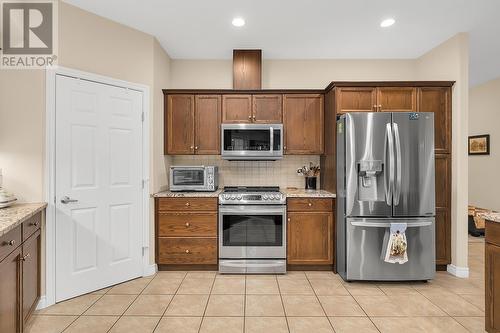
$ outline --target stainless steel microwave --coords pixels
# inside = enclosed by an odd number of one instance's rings
[[[218,189],[218,166],[170,166],[170,191],[214,191]]]
[[[232,160],[274,160],[283,158],[283,124],[221,124],[221,154],[223,159]]]

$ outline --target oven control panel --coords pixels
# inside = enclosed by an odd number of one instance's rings
[[[286,200],[285,196],[280,192],[272,192],[263,194],[259,193],[223,193],[219,195],[219,204],[284,204]]]

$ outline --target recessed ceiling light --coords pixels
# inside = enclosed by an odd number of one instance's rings
[[[237,17],[232,20],[232,25],[236,27],[241,27],[245,25],[245,21],[244,19],[240,17]]]
[[[392,26],[395,22],[395,19],[391,18],[388,18],[384,20],[380,23],[381,28],[382,26],[383,28]]]

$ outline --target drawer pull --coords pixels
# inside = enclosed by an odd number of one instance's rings
[[[288,218],[287,221],[290,222],[291,222],[291,218]]]
[[[21,262],[22,260],[23,262],[27,260],[28,257],[29,259],[30,255],[28,252],[26,255],[21,258]]]
[[[187,201],[185,204],[186,207],[189,207],[190,205],[189,201],[188,203]]]
[[[15,240],[11,240],[7,242],[7,245],[14,246],[16,242]]]
[[[189,227],[190,225],[189,221],[188,223],[187,221],[185,224],[186,227]]]
[[[186,254],[189,254],[190,252],[189,248],[188,250],[187,248],[185,251]]]
[[[311,201],[310,203],[309,201],[308,206],[311,207],[312,205]]]
[[[39,223],[40,222],[34,222],[29,224],[32,226],[37,227]]]

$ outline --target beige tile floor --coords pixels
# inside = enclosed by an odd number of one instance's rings
[[[87,332],[91,333],[108,332],[207,333],[211,332],[224,333],[236,332],[254,333],[391,332],[484,332],[484,239],[469,238],[469,265],[471,270],[470,279],[459,279],[440,271],[435,280],[428,283],[346,283],[338,276],[330,272],[291,272],[285,276],[235,276],[219,275],[214,272],[160,272],[152,277],[137,279],[63,302],[36,312],[28,326],[29,333]]]

